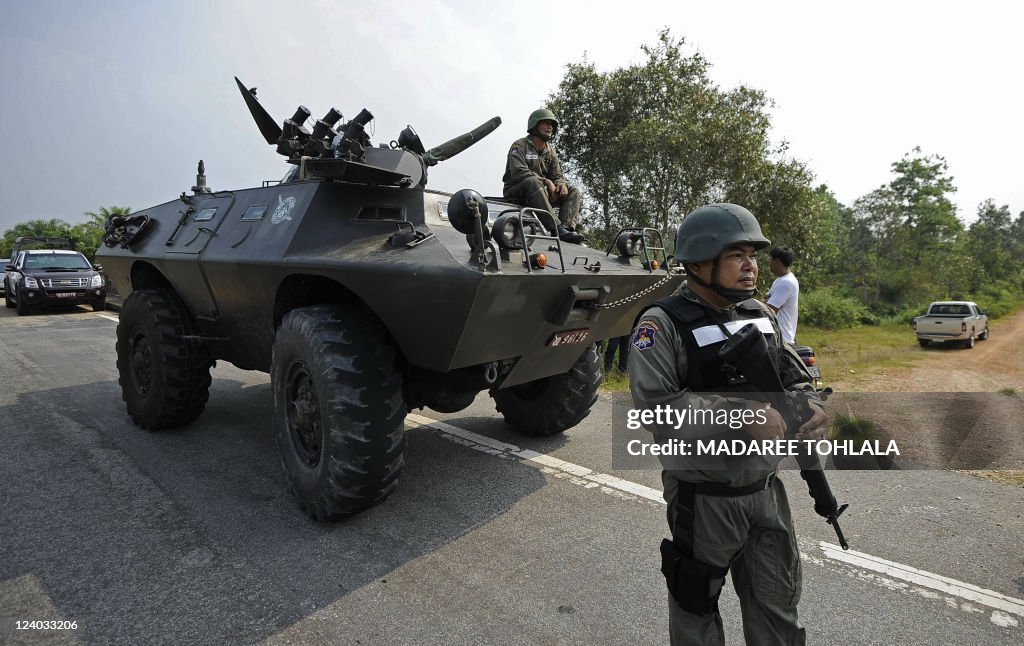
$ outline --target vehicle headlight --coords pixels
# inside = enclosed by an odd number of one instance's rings
[[[90,288],[97,288],[102,286],[102,278],[99,274],[92,276],[90,283]]]
[[[38,281],[34,277],[30,277],[26,276],[24,279],[24,287],[29,288],[39,288]]]

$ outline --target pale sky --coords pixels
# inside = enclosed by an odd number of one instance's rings
[[[783,1],[662,2],[542,1],[489,3],[471,0],[273,2],[269,0],[76,2],[0,0],[0,83],[3,111],[0,121],[0,232],[26,219],[59,217],[73,223],[84,221],[84,212],[118,204],[140,210],[175,198],[194,184],[197,160],[205,159],[209,184],[216,190],[246,188],[283,175],[288,165],[262,140],[231,77],[258,88],[261,102],[279,122],[304,103],[317,119],[334,105],[349,119],[365,106],[377,117],[370,130],[374,144],[392,141],[410,123],[429,148],[499,115],[505,123],[481,143],[431,169],[429,187],[449,191],[470,187],[488,195],[500,194],[507,145],[524,134],[527,116],[555,90],[567,64],[587,56],[603,71],[642,61],[641,44],[652,44],[665,26],[712,62],[711,77],[725,89],[742,83],[765,91],[775,101],[773,138],[790,142],[790,155],[804,161],[845,205],[892,179],[890,165],[915,147],[945,157],[958,192],[953,197],[962,219],[969,222],[984,199],[1008,205],[1014,216],[1024,209],[1024,175],[1021,171],[1024,56],[1019,41],[1024,11],[1003,0],[838,3]]]

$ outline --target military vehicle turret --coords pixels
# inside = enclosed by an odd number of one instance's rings
[[[509,425],[527,434],[551,435],[575,426],[590,412],[601,377],[595,341],[628,333],[640,307],[674,290],[680,279],[669,271],[656,230],[623,230],[613,253],[563,242],[543,229],[532,210],[464,190],[451,194],[426,189],[427,168],[462,151],[501,124],[498,118],[428,151],[410,126],[388,145],[373,146],[364,129],[373,116],[365,109],[348,122],[334,108],[307,130],[310,111],[302,106],[280,127],[237,77],[236,82],[263,136],[292,166],[282,181],[240,190],[210,190],[201,161],[195,187],[175,200],[111,220],[99,255],[116,292],[125,296],[116,335],[117,364],[123,399],[134,424],[150,431],[178,427],[197,419],[207,404],[214,359],[270,373],[274,400],[274,428],[286,478],[305,512],[319,520],[339,519],[381,502],[395,489],[403,464],[403,420],[408,410],[427,407],[443,412],[461,411],[486,389]]]

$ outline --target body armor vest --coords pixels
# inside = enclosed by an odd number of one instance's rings
[[[679,295],[672,295],[656,302],[650,307],[659,306],[667,313],[674,323],[686,349],[687,357],[687,374],[684,381],[693,392],[728,392],[750,390],[741,383],[730,380],[730,372],[718,356],[721,343],[711,343],[700,347],[692,331],[706,326],[717,327],[732,321],[762,318],[767,318],[763,307],[751,298],[738,304],[730,315],[713,311]],[[777,347],[773,340],[769,340],[769,347]]]

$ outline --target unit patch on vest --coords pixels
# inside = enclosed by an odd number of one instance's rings
[[[640,322],[635,330],[632,342],[633,346],[641,351],[649,350],[655,346],[656,335],[660,327],[652,321],[646,320]]]

